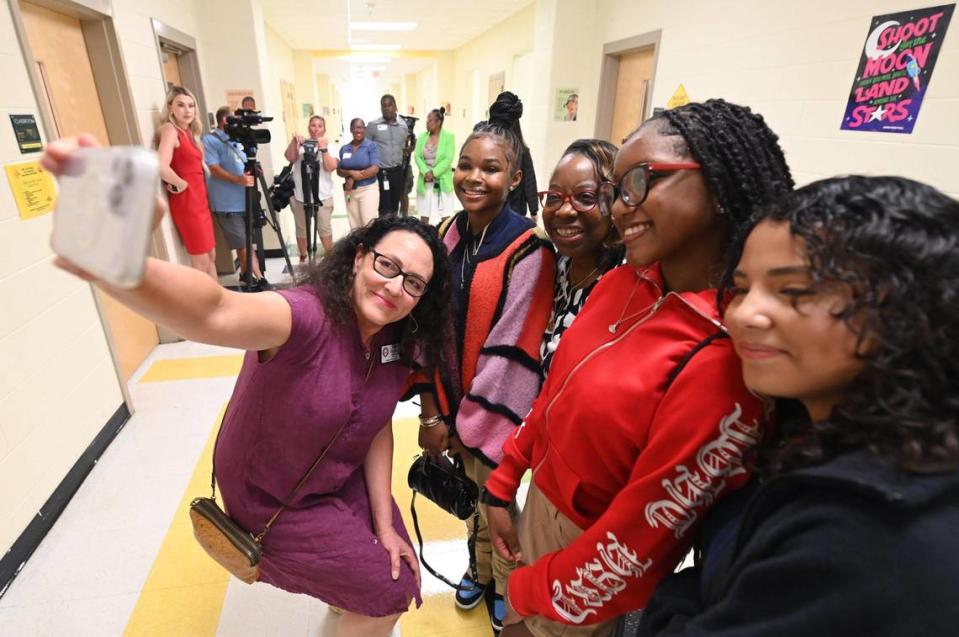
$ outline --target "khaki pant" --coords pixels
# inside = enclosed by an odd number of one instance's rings
[[[479,520],[475,542],[475,551],[478,576],[481,583],[485,584],[494,579],[496,592],[503,595],[506,589],[506,582],[515,565],[502,557],[492,549],[487,520],[487,505],[478,502]],[[465,451],[462,457],[467,476],[475,482],[481,490],[493,469]],[[515,525],[517,517],[517,510],[514,503],[510,508],[510,513]],[[468,534],[473,534],[473,522],[471,518],[467,522]]]
[[[333,210],[333,200],[331,198],[320,202],[321,204],[317,209],[316,221],[317,229],[317,236],[324,237],[332,237],[332,227],[331,218]],[[290,199],[291,209],[294,215],[296,231],[296,238],[307,240],[306,216],[304,203],[294,197]]]
[[[518,537],[524,560],[530,564],[542,556],[566,547],[582,534],[582,530],[557,509],[542,493],[535,484],[531,483],[518,527]],[[535,637],[609,637],[615,629],[615,619],[598,624],[586,626],[577,626],[559,623],[546,619],[541,616],[535,616],[524,619],[525,625]]]
[[[344,193],[347,198],[347,213],[351,229],[355,229],[366,225],[378,217],[379,197],[379,190],[376,182]]]

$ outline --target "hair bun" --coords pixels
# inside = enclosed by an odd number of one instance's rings
[[[498,95],[496,99],[489,109],[491,122],[498,122],[507,124],[511,124],[520,119],[523,113],[523,104],[519,97],[510,91],[504,91]]]
[[[446,114],[446,110],[444,106],[441,106],[439,109],[439,113],[442,115],[444,115]]]

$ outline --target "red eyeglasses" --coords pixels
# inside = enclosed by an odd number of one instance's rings
[[[542,191],[537,193],[541,205],[544,211],[551,212],[559,209],[568,201],[574,210],[578,213],[585,213],[594,209],[597,204],[597,191],[593,190],[586,189],[578,190],[568,195],[555,190]]]
[[[636,207],[643,203],[648,196],[651,183],[656,179],[661,178],[678,171],[700,169],[701,165],[695,162],[665,163],[650,162],[637,165],[625,173],[618,185],[608,181],[601,184],[598,191],[598,204],[602,215],[607,216],[611,215],[613,205],[618,198],[628,207]]]

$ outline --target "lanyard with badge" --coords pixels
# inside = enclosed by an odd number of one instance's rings
[[[390,183],[388,174],[385,170],[381,170],[379,174],[383,175],[382,176],[383,191],[390,191]],[[377,124],[377,131],[388,131],[390,126],[386,123]],[[392,130],[390,136],[392,141]]]

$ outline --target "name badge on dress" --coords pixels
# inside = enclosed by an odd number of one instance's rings
[[[381,346],[381,363],[388,363],[400,360],[400,351],[398,343]]]
[[[352,152],[346,152],[342,154],[342,159],[350,159],[352,156]]]
[[[386,124],[378,124],[377,126],[377,130],[381,131],[385,131],[388,129],[388,125]]]

